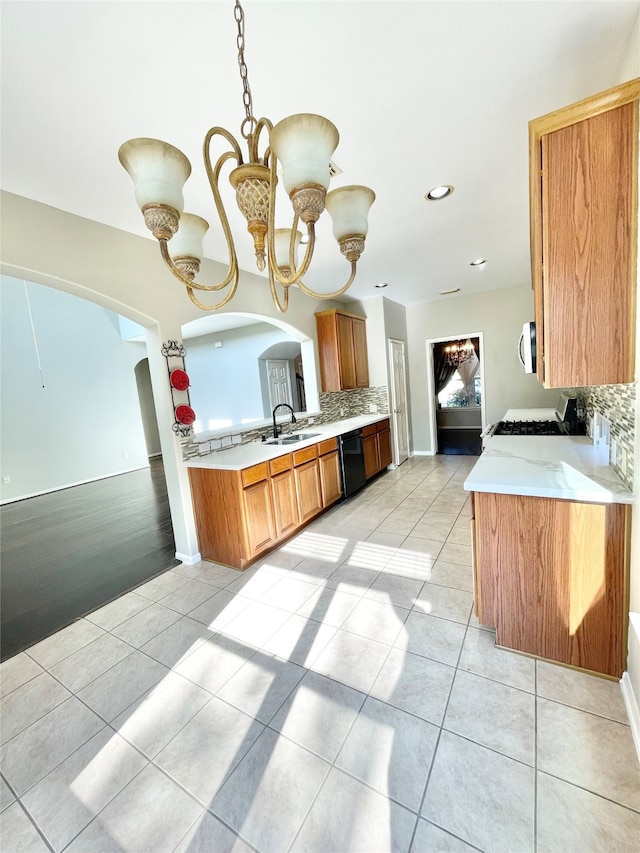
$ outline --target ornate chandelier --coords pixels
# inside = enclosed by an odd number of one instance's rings
[[[452,343],[444,348],[444,355],[447,362],[453,366],[457,367],[470,359],[475,352],[474,347],[470,339],[468,339],[464,342],[459,340]]]
[[[312,114],[292,115],[273,126],[267,117],[255,120],[244,55],[244,14],[239,0],[235,0],[234,16],[237,24],[238,59],[243,87],[243,101],[246,115],[239,131],[247,144],[248,162],[244,160],[240,145],[226,129],[214,126],[206,134],[203,150],[204,164],[228,248],[229,260],[227,275],[218,284],[204,285],[195,281],[203,254],[202,243],[209,224],[201,217],[183,212],[183,187],[191,171],[191,164],[184,154],[170,144],[155,139],[137,138],[124,143],[118,153],[120,162],[133,179],[136,200],[142,211],[146,225],[159,242],[162,257],[171,272],[183,283],[192,302],[204,311],[219,310],[232,299],[237,289],[239,272],[235,247],[218,184],[221,170],[228,160],[237,162],[228,179],[236,192],[236,201],[248,224],[247,229],[253,238],[257,267],[261,271],[267,268],[271,293],[278,311],[285,312],[288,306],[290,286],[295,285],[308,295],[320,299],[332,299],[344,293],[354,281],[357,262],[363,250],[368,227],[367,214],[376,196],[371,189],[361,186],[346,186],[327,192],[330,178],[330,160],[340,138],[336,127],[325,118]],[[334,235],[344,256],[351,265],[351,273],[345,285],[330,293],[318,293],[307,287],[302,280],[309,268],[315,247],[315,223],[326,207],[332,219]],[[275,205],[278,161],[281,167],[283,183],[293,205],[293,223],[290,229],[275,228]],[[231,146],[212,166],[210,150],[213,137],[222,137]],[[229,288],[222,300],[210,305],[202,303],[194,291],[218,292]],[[307,245],[302,263],[298,266],[296,254],[303,235],[297,228],[300,221],[307,227]],[[268,146],[259,154],[260,135],[268,131]],[[281,302],[277,283],[283,288]]]

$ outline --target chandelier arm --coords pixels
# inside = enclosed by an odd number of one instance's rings
[[[285,313],[288,307],[289,301],[289,286],[283,286],[284,294],[284,305],[280,303],[276,281],[273,275],[270,264],[269,267],[269,280],[271,295],[277,309],[280,313]]]
[[[194,282],[192,278],[182,272],[174,262],[170,256],[168,249],[168,242],[165,240],[159,240],[162,257],[166,265],[175,277],[179,279],[186,287],[203,291],[219,291],[228,286],[233,281],[232,289],[233,293],[237,287],[239,276],[238,271],[237,260],[234,253],[230,262],[228,274],[223,281],[215,285],[204,285]]]
[[[254,130],[248,137],[248,142],[249,162],[268,164],[270,150],[267,146],[263,159],[259,157],[258,146],[260,134],[265,128],[270,132],[273,128],[273,124],[268,118],[262,117],[257,122]]]
[[[190,299],[200,310],[207,311],[217,310],[225,306],[232,299],[235,294],[237,286],[237,278],[229,292],[220,302],[213,305],[207,305],[199,300],[193,291],[193,287],[191,285],[187,285],[187,292]]]
[[[307,295],[317,299],[332,299],[344,294],[355,280],[357,261],[351,261],[351,274],[345,285],[339,289],[330,293],[318,293],[305,286],[303,282],[299,280],[296,283],[299,288]]]

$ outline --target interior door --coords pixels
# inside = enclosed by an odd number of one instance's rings
[[[289,362],[285,360],[267,360],[267,369],[269,384],[269,391],[272,409],[279,404],[284,403],[293,406],[289,366]]]
[[[392,415],[395,456],[396,465],[401,465],[409,456],[409,434],[407,404],[406,369],[405,360],[405,345],[403,341],[389,339],[389,355],[392,367],[393,380],[391,389],[392,405]]]

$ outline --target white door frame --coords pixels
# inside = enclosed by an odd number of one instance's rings
[[[431,447],[426,455],[435,455],[438,451],[437,438],[436,401],[434,373],[433,344],[441,343],[450,341],[465,340],[469,338],[479,338],[479,355],[481,378],[481,421],[483,431],[486,426],[485,374],[484,367],[484,340],[482,332],[471,332],[429,339],[426,342],[427,379],[427,395],[431,425]]]
[[[410,452],[410,437],[408,404],[406,366],[406,343],[402,340],[388,338],[388,351],[389,365],[391,377],[391,412],[393,428],[394,454],[394,461],[396,466],[401,464],[409,458]],[[404,389],[406,438],[407,456],[400,460],[400,452],[398,434],[398,421],[396,413],[397,405],[395,390],[395,376],[394,371],[393,348],[394,344],[401,346],[402,350]]]

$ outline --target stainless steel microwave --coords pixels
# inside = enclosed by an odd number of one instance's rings
[[[535,322],[524,322],[518,346],[518,355],[526,373],[534,373],[536,370],[536,333]]]

